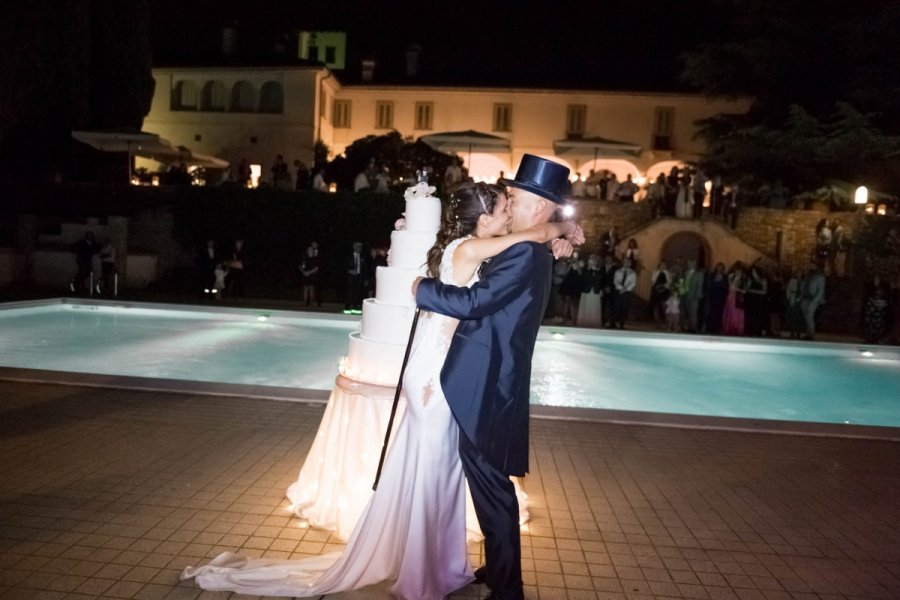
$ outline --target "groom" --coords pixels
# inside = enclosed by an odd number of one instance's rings
[[[476,573],[476,581],[481,580],[493,590],[489,598],[518,600],[524,598],[521,571],[521,552],[517,499],[509,476],[524,476],[528,468],[529,393],[532,356],[538,331],[549,297],[553,258],[546,245],[523,241],[498,254],[487,264],[478,283],[467,289],[443,284],[437,279],[422,279],[413,287],[418,307],[460,319],[441,374],[441,382],[447,401],[460,427],[460,455],[484,538],[485,566]],[[514,180],[500,179],[509,189],[510,230],[517,232],[551,220],[564,200],[568,185],[569,168],[526,153]],[[575,244],[584,242],[579,228],[576,234]]]

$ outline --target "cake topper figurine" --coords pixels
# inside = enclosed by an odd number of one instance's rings
[[[426,166],[421,169],[416,171],[417,179],[417,183],[428,183],[429,175],[430,168]]]

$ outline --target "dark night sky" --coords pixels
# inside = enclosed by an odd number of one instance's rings
[[[243,52],[268,53],[277,35],[304,29],[339,30],[348,32],[349,71],[338,76],[352,82],[364,55],[377,58],[376,79],[386,83],[402,80],[401,71],[407,46],[416,43],[423,47],[420,83],[564,87],[594,89],[684,89],[678,78],[680,53],[716,33],[715,16],[700,0],[686,0],[678,3],[655,0],[612,0],[591,2],[514,0],[461,0],[443,3],[378,0],[340,0],[316,3],[281,0],[253,3],[231,0],[160,1],[154,4],[152,33],[155,64],[202,64],[219,51],[222,25],[237,20]]]

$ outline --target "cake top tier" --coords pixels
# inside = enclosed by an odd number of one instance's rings
[[[433,197],[433,195],[436,189],[434,186],[430,186],[427,182],[420,182],[408,188],[407,188],[404,194],[404,198],[408,201],[416,199]]]

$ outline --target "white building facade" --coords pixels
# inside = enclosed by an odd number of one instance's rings
[[[722,113],[745,113],[749,106],[748,99],[712,99],[690,94],[537,89],[392,86],[369,84],[343,85],[326,67],[155,68],[156,92],[144,129],[192,150],[224,158],[233,164],[243,159],[261,166],[263,178],[279,153],[289,163],[298,158],[310,165],[316,140],[322,140],[336,156],[354,141],[368,135],[381,135],[395,130],[410,141],[435,133],[473,130],[509,140],[508,150],[460,153],[473,177],[490,179],[502,172],[513,174],[524,152],[557,160],[586,176],[590,170],[609,169],[622,178],[627,174],[653,176],[679,162],[695,160],[704,150],[696,136],[696,121]],[[568,141],[598,138],[623,142],[639,149],[625,156],[589,148],[572,148]]]

